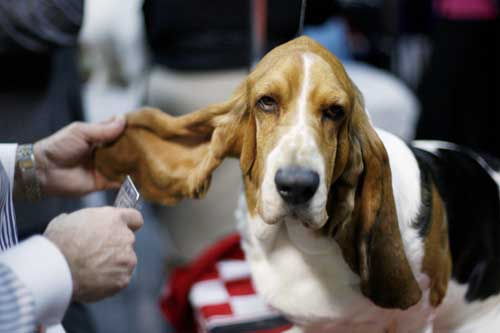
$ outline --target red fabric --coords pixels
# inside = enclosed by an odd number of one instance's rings
[[[202,315],[206,318],[211,317],[217,315],[231,315],[232,311],[230,305],[227,303],[222,303],[224,304],[220,304],[205,306],[201,307],[201,311]]]
[[[244,255],[240,245],[240,234],[232,234],[218,242],[207,250],[197,259],[189,265],[174,270],[165,289],[160,301],[160,306],[163,314],[175,329],[180,333],[192,333],[196,330],[188,298],[190,290],[194,283],[200,280],[207,272],[210,273],[217,262],[220,258],[231,259],[244,259]]]
[[[225,282],[225,286],[229,294],[234,296],[241,295],[252,295],[256,294],[256,292],[253,286],[253,285],[248,283],[248,279],[242,279],[238,280]]]

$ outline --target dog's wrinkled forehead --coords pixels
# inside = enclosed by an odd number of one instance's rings
[[[297,70],[294,74],[291,69],[283,71],[284,67],[299,69],[303,67],[299,64],[302,60],[300,56],[308,53],[313,54],[326,64],[344,89],[348,90],[352,90],[352,85],[347,75],[343,66],[337,58],[330,52],[318,43],[311,39],[306,37],[301,37],[277,47],[271,51],[258,63],[256,67],[248,77],[248,81],[250,85],[263,77],[279,73],[292,75],[291,79],[295,82],[300,82],[303,74],[301,70]]]

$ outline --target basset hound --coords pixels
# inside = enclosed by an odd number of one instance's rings
[[[128,126],[123,136],[112,145],[98,149],[95,162],[104,174],[116,180],[130,173],[148,199],[165,204],[173,204],[182,198],[200,198],[208,189],[212,173],[227,156],[239,157],[244,181],[243,220],[241,226],[243,245],[257,290],[266,300],[295,324],[289,332],[454,332],[473,333],[500,332],[500,163],[492,158],[444,142],[418,141],[409,145],[391,134],[374,128],[364,107],[362,96],[334,55],[307,37],[301,37],[276,48],[266,55],[228,101],[202,109],[182,117],[173,117],[158,110],[147,108],[128,115]]]

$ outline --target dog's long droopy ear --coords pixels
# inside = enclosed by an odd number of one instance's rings
[[[251,134],[247,125],[249,117],[246,111],[246,97],[240,88],[237,93],[227,102],[210,106],[181,117],[173,117],[157,109],[145,108],[127,115],[127,127],[123,135],[111,145],[97,149],[95,156],[96,167],[106,177],[113,180],[122,180],[126,174],[130,174],[139,187],[142,194],[149,200],[164,204],[174,204],[184,198],[200,198],[205,194],[209,186],[212,172],[218,167],[226,156],[239,157],[244,146],[252,144]],[[245,152],[242,157],[246,167],[251,168],[253,147],[245,147]]]
[[[358,93],[351,125],[351,142],[359,147],[353,147],[355,152],[361,150],[362,166],[362,173],[358,179],[352,225],[351,239],[357,248],[353,255],[361,281],[362,292],[376,304],[385,308],[396,308],[405,309],[415,304],[421,299],[422,293],[412,271],[404,251],[402,239],[399,228],[392,186],[391,172],[387,153],[382,142],[370,122],[364,109],[361,95]]]

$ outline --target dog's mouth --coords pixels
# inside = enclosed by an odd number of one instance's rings
[[[280,220],[287,222],[289,221],[298,225],[302,225],[303,227],[312,231],[318,230],[324,227],[327,221],[328,217],[324,209],[319,211],[311,210],[311,207],[306,205],[303,207],[298,206],[288,207],[284,207],[284,213],[280,216]]]
[[[282,218],[285,220],[294,220],[303,225],[305,228],[313,230],[317,230],[321,228],[323,226],[318,226],[315,222],[313,217],[311,217],[308,213],[304,213],[304,211],[295,207],[291,209],[290,210],[289,214],[286,215]]]
[[[310,254],[323,254],[331,250],[331,245],[332,243],[330,239],[324,236],[324,234],[321,229],[324,227],[313,222],[306,222],[302,219],[296,219],[288,218],[285,223],[285,229],[291,242],[297,247],[301,249],[304,252]]]
[[[316,216],[309,211],[308,207],[282,207],[282,212],[275,216],[266,216],[265,214],[261,214],[263,217],[264,222],[271,225],[279,223],[284,223],[288,222],[303,226],[305,228],[311,230],[318,230],[324,227],[325,223],[323,218]]]

